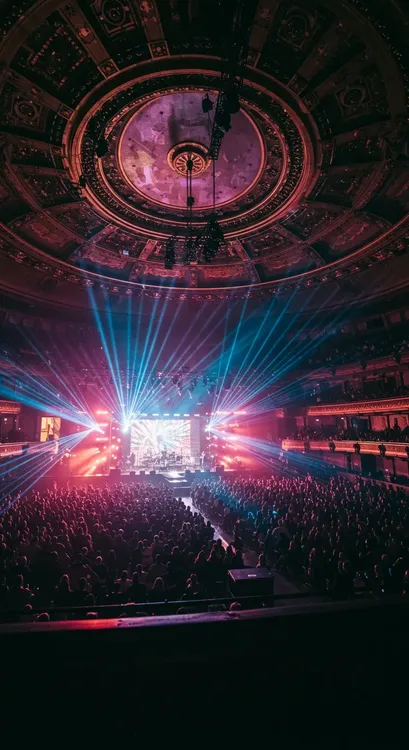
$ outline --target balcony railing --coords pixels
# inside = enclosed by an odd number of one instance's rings
[[[355,453],[355,445],[359,444],[359,453],[371,453],[380,456],[379,445],[385,445],[385,456],[397,456],[400,458],[408,458],[407,450],[409,447],[409,443],[385,443],[381,440],[333,440],[329,437],[328,440],[282,440],[281,447],[286,451],[327,451],[331,450],[330,443],[335,447],[335,451],[342,453]]]
[[[42,448],[44,451],[44,443],[36,442],[31,442],[23,441],[25,442],[13,443],[0,443],[0,458],[11,457],[15,456],[22,455],[23,451],[23,447],[28,446],[27,450],[29,453],[33,453]]]
[[[388,368],[397,368],[398,364],[392,353],[379,357],[374,356],[371,358],[363,357],[361,361],[358,357],[355,361],[346,363],[327,362],[319,364],[309,364],[308,366],[313,372],[311,380],[328,379],[328,375],[334,371],[337,376],[346,376],[354,374],[361,374],[364,372],[381,372]],[[409,352],[405,352],[400,355],[399,364],[409,364]],[[364,367],[361,366],[364,362]]]
[[[407,450],[409,447],[409,443],[395,443],[383,442],[382,440],[374,441],[348,440],[334,440],[330,439],[324,440],[294,440],[290,439],[281,441],[283,450],[304,451],[309,450],[326,451],[330,451],[330,442],[335,446],[335,452],[340,452],[355,453],[355,445],[359,445],[361,454],[371,454],[380,455],[379,446],[384,444],[385,450],[385,455],[403,458],[408,458]]]
[[[404,411],[409,412],[409,396],[379,399],[371,400],[365,400],[353,402],[345,402],[343,403],[314,405],[307,408],[307,416],[322,416],[327,415],[331,416],[364,414],[377,413],[391,413]]]

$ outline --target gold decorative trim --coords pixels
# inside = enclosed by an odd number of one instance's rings
[[[308,407],[307,412],[307,416],[332,415],[353,415],[363,413],[390,412],[405,411],[409,411],[409,398],[392,398],[392,399],[364,401],[332,405],[327,405]]]
[[[181,176],[186,176],[188,172],[187,165],[189,158],[193,165],[191,170],[192,178],[196,177],[203,173],[210,166],[211,160],[208,155],[206,147],[200,143],[193,141],[186,141],[178,143],[169,150],[167,157],[168,164],[175,172]]]
[[[20,414],[21,410],[21,406],[19,403],[11,401],[4,401],[0,400],[0,414],[12,414],[16,415]]]

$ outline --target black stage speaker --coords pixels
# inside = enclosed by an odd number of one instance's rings
[[[111,477],[115,477],[117,478],[121,477],[121,470],[118,468],[111,468],[109,474]]]
[[[145,476],[145,472],[146,474],[145,470],[140,470],[139,474],[141,475],[139,476]]]
[[[151,475],[155,475],[156,473],[156,471],[154,470],[152,470],[148,473]]]
[[[202,473],[201,472],[201,470],[199,469],[195,469],[195,473],[198,474]]]
[[[136,472],[135,470],[131,470],[129,473],[129,474],[131,477],[135,477],[136,476]]]
[[[224,474],[225,468],[223,465],[218,465],[215,467],[215,471],[216,475],[220,475]]]
[[[274,575],[266,568],[245,568],[241,569],[234,569],[229,571],[229,588],[234,597],[246,596],[267,595],[272,596],[274,592]]]

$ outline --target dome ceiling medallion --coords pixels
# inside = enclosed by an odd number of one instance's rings
[[[209,121],[200,104],[206,93],[215,103],[220,79],[220,63],[209,28],[205,29],[206,0],[192,4],[189,30],[184,29],[173,4],[115,2],[120,12],[111,15],[87,0],[55,10],[45,18],[43,4],[23,2],[27,16],[7,14],[0,51],[2,67],[2,155],[4,167],[0,180],[0,208],[5,229],[3,244],[18,261],[59,278],[97,283],[99,274],[112,289],[152,288],[152,293],[225,294],[291,293],[295,288],[314,288],[322,284],[339,284],[391,256],[406,253],[409,235],[405,222],[409,211],[409,164],[405,158],[409,69],[401,24],[396,24],[396,2],[385,1],[388,11],[378,18],[376,7],[365,11],[362,0],[255,3],[249,58],[240,95],[241,110],[234,115],[217,161],[216,215],[227,242],[211,264],[186,267],[183,262],[187,161],[193,160],[193,228],[197,234],[208,221],[212,206],[212,171],[209,167]],[[165,268],[165,246],[168,237],[175,237],[176,263],[172,269]],[[95,132],[106,137],[106,153],[95,156]]]
[[[197,177],[205,171],[211,165],[211,160],[208,156],[208,149],[202,144],[191,141],[185,141],[170,148],[167,158],[168,165],[180,176],[186,177],[188,173],[188,162],[191,161],[192,165],[190,171],[193,178]]]

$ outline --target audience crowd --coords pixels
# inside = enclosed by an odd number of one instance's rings
[[[317,391],[317,389],[305,393],[302,397],[295,400],[291,403],[304,404],[317,404],[348,403],[368,400],[405,397],[409,394],[409,386],[403,385],[399,386],[390,382],[387,383],[380,379],[366,383],[360,388],[350,383],[343,387],[339,385]]]
[[[261,562],[312,586],[315,590],[329,593],[336,598],[344,598],[366,589],[378,594],[409,595],[409,507],[407,495],[401,490],[358,479],[352,483],[339,475],[323,482],[312,477],[283,477],[273,476],[269,478],[241,478],[208,481],[195,485],[192,494],[193,502],[204,514],[222,525],[226,532],[233,534],[233,547],[250,546],[260,554]]]
[[[142,604],[152,614],[158,602],[179,600],[183,613],[185,602],[225,596],[228,570],[244,567],[243,550],[248,547],[259,555],[259,567],[274,567],[287,576],[335,598],[346,598],[366,589],[381,595],[409,595],[409,506],[403,490],[357,479],[352,482],[340,476],[319,480],[310,476],[275,476],[267,477],[214,478],[192,484],[192,505],[174,497],[167,487],[145,483],[98,488],[91,485],[81,488],[57,487],[44,491],[34,490],[29,497],[16,497],[0,517],[0,612],[2,617],[31,621],[62,617],[75,617],[75,607],[82,607],[81,616],[97,616],[95,609],[102,605],[112,604],[129,613],[133,604]],[[215,541],[213,523],[219,524],[232,541],[225,550],[220,539]]]
[[[17,499],[0,517],[0,611],[24,611],[29,619],[32,610],[60,607],[68,610],[72,607],[83,606],[88,608],[108,604],[121,605],[195,599],[224,595],[228,568],[243,566],[241,551],[224,550],[220,540],[214,541],[214,528],[181,500],[174,498],[168,488],[147,483],[131,485],[120,485],[98,489],[92,486],[70,489],[55,486],[53,490],[33,491],[31,496]]]
[[[403,354],[409,351],[409,341],[406,334],[405,326],[403,324],[386,332],[377,331],[363,339],[361,334],[351,338],[351,334],[332,336],[325,340],[304,362],[302,367],[319,366],[326,366],[333,367],[352,362],[365,362],[369,360],[391,355],[399,362]],[[333,338],[336,338],[336,346],[333,346]]]

